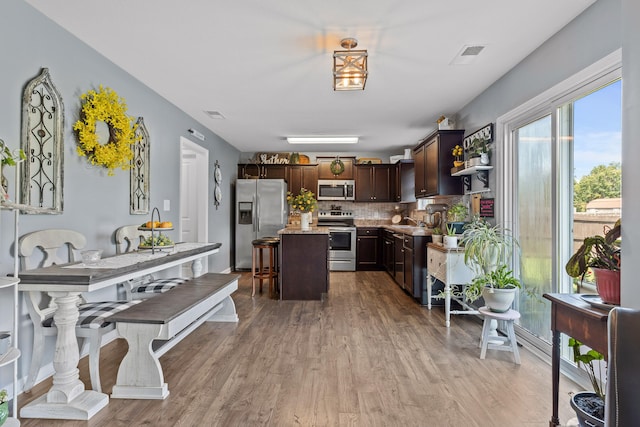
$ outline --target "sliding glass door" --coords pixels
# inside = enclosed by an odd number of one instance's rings
[[[579,286],[564,272],[564,266],[576,247],[588,235],[601,234],[603,226],[612,225],[620,216],[621,194],[621,84],[618,70],[582,85],[542,107],[521,115],[507,124],[506,144],[510,144],[510,159],[514,164],[511,170],[513,206],[507,207],[511,212],[512,228],[520,244],[520,261],[515,267],[527,292],[521,292],[516,305],[522,316],[519,327],[522,334],[530,336],[541,343],[550,343],[550,304],[542,298],[543,293],[564,292],[594,293],[594,288]],[[531,298],[530,293],[536,294],[538,298]]]

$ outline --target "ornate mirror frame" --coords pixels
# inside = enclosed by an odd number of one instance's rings
[[[133,155],[130,171],[130,214],[149,214],[150,194],[150,138],[142,117],[138,117],[135,130],[136,142],[132,147]]]
[[[22,164],[22,183],[20,203],[40,208],[37,212],[23,211],[25,213],[59,214],[63,212],[63,156],[64,106],[60,94],[51,80],[48,68],[43,68],[40,74],[28,83],[23,91],[21,146],[26,156],[26,160]]]

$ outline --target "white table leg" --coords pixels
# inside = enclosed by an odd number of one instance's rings
[[[433,283],[431,274],[427,274],[427,284],[426,282],[427,290],[427,307],[430,311],[432,307],[432,289]]]
[[[451,286],[448,282],[446,283],[445,284],[444,290],[445,296],[445,325],[446,327],[450,327],[450,320],[451,312],[450,314],[451,300]]]
[[[192,263],[191,267],[193,275],[194,278],[198,277],[203,274],[202,273],[203,267],[202,262],[202,258],[196,258]]]
[[[53,376],[53,385],[47,394],[35,400],[21,409],[20,416],[26,418],[68,419],[87,420],[108,404],[108,395],[91,390],[85,390],[84,385],[79,379],[79,371],[77,367],[79,360],[79,350],[75,331],[75,327],[79,314],[77,305],[80,292],[48,292],[58,307],[53,317],[58,330],[53,364],[55,372]]]

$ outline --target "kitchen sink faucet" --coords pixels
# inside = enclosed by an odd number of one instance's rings
[[[407,220],[414,222],[416,226],[421,227],[425,226],[423,225],[425,224],[421,221],[419,221],[407,216],[405,216],[404,219]]]

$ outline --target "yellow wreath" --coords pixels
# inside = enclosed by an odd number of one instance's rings
[[[77,152],[79,156],[86,156],[92,164],[102,166],[108,169],[108,175],[112,177],[114,168],[130,169],[133,156],[132,146],[136,141],[134,118],[126,114],[127,109],[125,101],[109,88],[104,88],[101,84],[98,91],[90,90],[80,97],[84,102],[81,112],[81,119],[76,122],[73,128],[78,133],[78,143]],[[96,133],[96,124],[99,120],[108,124],[109,132],[109,139],[107,143],[101,144]]]

